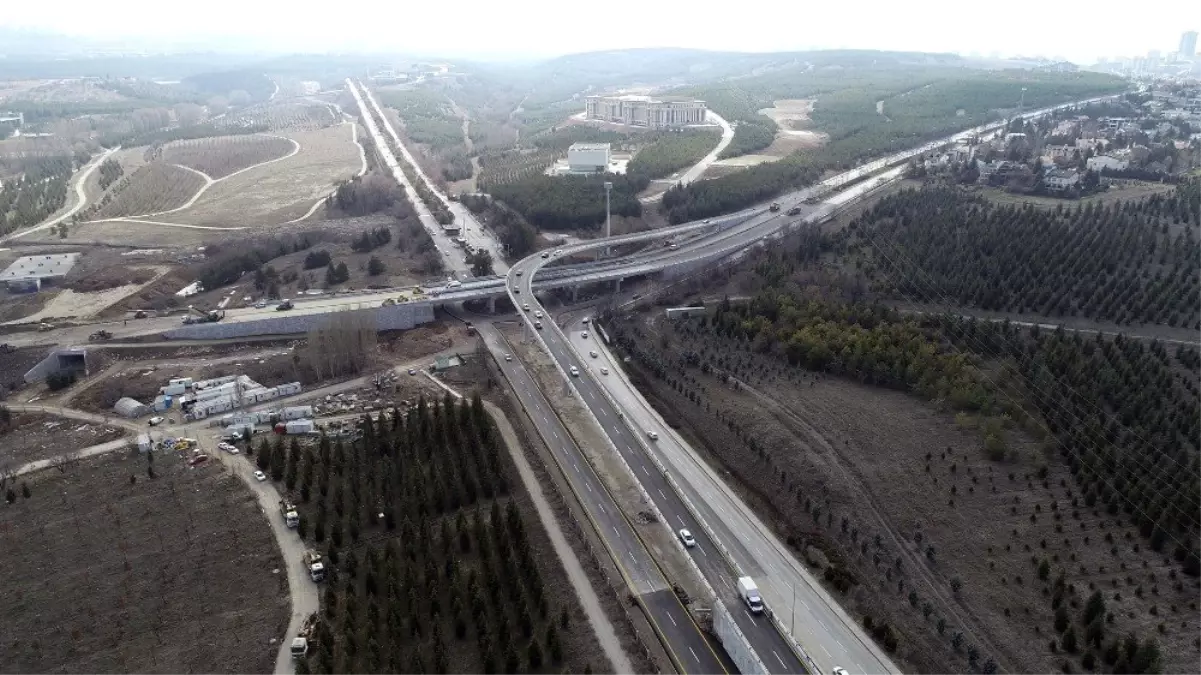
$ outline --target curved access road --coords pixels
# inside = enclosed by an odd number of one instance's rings
[[[88,179],[98,166],[121,148],[120,145],[107,150],[99,157],[95,159],[86,166],[76,175],[74,188],[76,193],[76,203],[64,213],[36,226],[17,232],[12,233],[0,238],[0,244],[15,238],[20,238],[39,231],[47,230],[72,217],[87,205],[87,199],[85,187]]]
[[[718,143],[713,150],[691,167],[679,178],[669,181],[672,186],[691,183],[699,179],[708,168],[717,160],[719,155],[727,148],[734,136],[734,129],[727,121],[712,110],[707,110],[707,118],[720,126],[722,132]],[[640,198],[641,203],[653,203],[661,200],[663,193]],[[655,181],[661,184],[665,181]]]

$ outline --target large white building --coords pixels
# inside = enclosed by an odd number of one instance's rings
[[[646,96],[632,95],[604,96],[594,95],[586,97],[586,115],[587,119],[659,129],[679,127],[706,123],[706,106],[704,101],[695,100],[663,101]]]
[[[599,173],[604,172],[608,169],[611,159],[609,143],[575,143],[568,148],[568,170],[572,173]]]

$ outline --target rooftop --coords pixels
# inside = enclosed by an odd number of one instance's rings
[[[608,151],[611,147],[609,143],[574,143],[569,147],[569,151]]]
[[[0,274],[0,281],[12,281],[62,276],[67,274],[77,262],[81,253],[65,253],[63,254],[53,254],[26,256],[19,258]]]

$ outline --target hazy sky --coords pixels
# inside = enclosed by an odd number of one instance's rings
[[[1201,4],[1196,0],[1158,0],[1140,5],[1093,5],[1051,0],[1008,0],[986,3],[980,0],[862,0],[847,2],[807,2],[800,0],[742,3],[718,2],[627,2],[567,0],[459,0],[455,2],[400,0],[335,3],[309,0],[208,0],[188,6],[156,0],[56,0],[49,6],[17,2],[0,16],[0,26],[26,27],[110,39],[147,38],[154,40],[220,40],[222,49],[240,46],[253,51],[385,51],[448,54],[547,55],[618,48],[664,46],[756,51],[820,48],[864,48],[1060,56],[1086,62],[1101,56],[1139,55],[1153,49],[1166,53],[1176,49],[1181,31],[1201,28]]]

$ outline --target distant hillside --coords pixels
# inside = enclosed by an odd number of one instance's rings
[[[261,72],[249,70],[228,71],[203,73],[187,77],[181,82],[182,86],[202,94],[220,96],[228,96],[234,92],[243,91],[249,94],[250,102],[265,101],[270,97],[275,88],[271,80]]]
[[[864,50],[844,50],[761,53],[726,52],[675,48],[655,48],[602,51],[574,54],[555,58],[522,68],[509,68],[503,71],[504,75],[523,84],[531,90],[530,105],[536,105],[569,99],[572,95],[618,86],[629,87],[641,85],[668,86],[697,85],[762,74],[802,65],[855,67],[862,66],[880,67],[921,65],[962,66],[965,61],[956,55],[912,52],[888,52]]]

